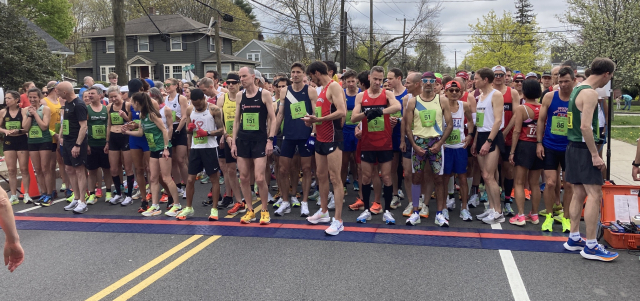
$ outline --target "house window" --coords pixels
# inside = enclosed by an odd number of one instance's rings
[[[101,66],[100,69],[100,80],[104,82],[107,82],[108,80],[108,74],[112,72],[115,72],[115,66]]]
[[[169,78],[181,79],[184,78],[183,65],[169,65],[164,65],[164,78],[165,80]],[[184,65],[188,65],[189,64],[184,64]]]
[[[180,35],[172,35],[170,36],[171,42],[171,51],[182,51],[182,36]]]
[[[210,37],[210,47],[209,45],[210,52],[214,52],[216,51],[215,44],[215,39],[214,37]]]
[[[229,64],[222,64],[221,67],[221,71],[223,75],[227,75],[230,71],[231,73],[231,65]]]
[[[272,79],[272,75],[269,73],[263,73],[264,76],[268,79]]]
[[[139,36],[138,39],[138,51],[141,52],[149,52],[149,37],[147,36]]]
[[[106,41],[106,52],[109,53],[114,53],[115,51],[115,46],[114,39],[110,38],[107,38]]]
[[[251,61],[260,62],[260,53],[248,53],[247,55],[247,59]]]

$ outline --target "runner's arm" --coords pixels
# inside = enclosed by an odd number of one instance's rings
[[[210,107],[210,112],[211,114],[214,118],[216,129],[215,131],[210,131],[209,134],[211,136],[221,136],[223,135],[225,130],[224,123],[222,119],[222,111],[219,107],[214,105],[214,106]]]
[[[88,110],[86,106],[82,107],[83,106],[77,106],[75,110],[76,117],[77,117],[80,128],[77,139],[76,140],[76,144],[81,145],[86,137],[88,127],[87,126]]]
[[[514,90],[516,89],[511,89],[512,99],[512,112],[516,112],[520,106],[519,100],[520,98],[517,91]],[[515,125],[515,119],[514,121],[512,117],[509,123],[503,130],[504,135],[508,134]],[[514,100],[518,100],[519,101],[514,101]]]
[[[399,101],[395,98],[393,92],[389,91],[384,91],[386,92],[386,96],[389,104],[386,108],[383,109],[383,114],[393,114],[402,110],[402,106]]]
[[[581,114],[586,117],[581,119],[580,129],[584,140],[592,156],[592,157],[599,156],[597,148],[595,142],[592,130],[592,118],[590,118],[597,109],[598,102],[597,100],[598,96],[596,91],[591,89],[585,89],[579,94],[576,99],[576,104],[580,99],[582,104]]]
[[[172,113],[171,109],[167,106],[166,106],[162,109],[165,110],[166,128],[168,129],[172,129],[173,122],[174,122]],[[168,131],[169,137],[171,140],[173,133],[173,131]]]
[[[313,88],[310,86],[308,86],[308,90],[307,93],[308,93],[311,104],[311,110],[312,114],[314,114],[316,109],[316,104],[318,96],[317,90]],[[316,131],[316,126],[314,122],[312,125],[312,133],[315,133]]]
[[[328,121],[333,120],[340,119],[346,116],[346,104],[345,95],[342,89],[338,83],[334,82],[329,85],[327,93],[328,94],[327,99],[336,107],[336,111],[326,116],[319,118],[321,122],[322,121]]]
[[[465,117],[467,120],[467,128],[469,133],[473,133],[475,130],[475,125],[473,121],[472,112],[472,108],[469,102],[463,102],[463,105]]]
[[[162,120],[160,116],[157,116],[153,113],[149,113],[149,117],[154,123],[158,129],[160,129],[163,134],[164,142],[164,147],[162,148],[166,149],[168,147],[170,139],[169,135],[167,130],[162,123]],[[182,118],[186,121],[187,118]]]
[[[536,131],[537,139],[538,142],[542,142],[544,135],[546,124],[548,112],[553,96],[554,93],[546,93],[544,97],[543,98],[539,113],[539,117],[537,123],[537,127]]]
[[[276,111],[278,111],[276,118],[276,123],[277,125],[281,125],[283,121],[284,117],[284,108],[286,93],[287,88],[283,88],[282,91],[281,93],[280,91],[280,96],[281,96],[279,101],[278,104],[280,108]]]
[[[188,102],[185,96],[180,95],[179,98],[179,103],[181,108],[181,112],[186,112],[186,111],[188,107]],[[182,115],[178,126],[176,129],[177,131],[181,131],[187,121],[186,116]]]
[[[106,145],[110,144],[109,143],[110,135],[111,121],[110,110],[112,106],[112,102],[107,105],[107,117],[106,136]]]
[[[361,104],[364,93],[360,91],[356,96],[354,103],[354,109],[352,110],[351,121],[353,123],[357,123],[361,121],[365,118],[365,114],[361,111]]]
[[[240,105],[242,97],[242,92],[239,91],[236,96],[236,108],[235,112],[233,129],[232,136],[232,145],[235,145],[235,142],[237,137],[238,127],[240,123]]]
[[[518,110],[516,111],[516,115],[511,119],[515,121],[515,124],[512,136],[512,144],[511,146],[510,155],[514,154],[519,138],[522,128],[523,117],[526,111],[526,107],[522,106],[524,110]]]
[[[405,133],[407,137],[408,137],[412,147],[414,149],[418,147],[413,138],[413,132],[410,125],[409,124],[413,125],[414,121],[414,113],[416,101],[416,97],[412,97],[408,102],[406,108],[404,112],[404,116],[405,122],[402,123],[405,124],[406,122],[405,129]]]
[[[495,91],[492,97],[492,102],[494,118],[494,123],[492,129],[488,138],[494,140],[500,128],[502,122],[504,105],[504,100],[502,95],[499,91]]]
[[[38,125],[43,131],[48,130],[50,115],[50,108],[45,106],[44,108],[43,106],[43,115],[42,119],[38,114],[34,114],[34,116],[35,120]]]
[[[269,127],[267,132],[268,136],[268,137],[272,137],[276,136],[277,132],[278,124],[276,124],[276,120],[275,113],[273,107],[273,102],[272,97],[270,93],[262,93],[262,100],[265,104],[267,109],[267,118],[268,122],[267,123]]]

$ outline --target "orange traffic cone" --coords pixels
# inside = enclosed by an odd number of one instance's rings
[[[29,196],[33,199],[37,198],[41,195],[39,193],[38,184],[35,175],[31,159],[29,159],[29,169],[28,167],[30,179],[30,183],[28,191]],[[26,192],[23,181],[21,181],[21,190],[24,194]]]

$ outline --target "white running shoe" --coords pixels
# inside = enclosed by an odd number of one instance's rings
[[[301,206],[301,202],[294,196],[292,196],[291,199],[291,206],[294,207],[299,207]]]
[[[443,209],[442,214],[446,220],[449,220],[449,214],[448,209],[444,208],[446,209]],[[437,216],[436,217],[437,219]]]
[[[413,210],[413,206],[411,202],[407,205],[407,206],[403,212],[403,216],[408,217],[410,217],[412,214]]]
[[[279,198],[277,202],[276,202],[272,205],[274,208],[278,208],[282,205],[283,201],[282,198]]]
[[[483,222],[489,224],[494,224],[501,223],[505,221],[504,215],[493,210],[492,214],[482,219]]]
[[[76,207],[73,210],[73,212],[77,214],[81,214],[87,212],[88,210],[87,204],[83,202],[78,202]]]
[[[291,207],[289,202],[282,202],[279,207],[274,213],[277,216],[282,216],[291,212]]]
[[[137,200],[141,198],[141,192],[139,189],[132,197],[132,199]]]
[[[391,202],[390,207],[393,209],[398,209],[396,208],[401,207],[401,202],[399,196],[395,195],[394,195]]]
[[[424,195],[421,195],[419,199],[419,205],[418,209],[422,209],[424,206]]]
[[[473,194],[475,195],[472,195],[468,202],[468,206],[472,208],[475,208],[479,206],[480,204],[479,200],[479,196],[477,194]]]
[[[398,191],[398,197],[402,200],[403,200],[405,196],[402,190],[400,188]]]
[[[270,192],[268,194],[268,201],[269,203],[273,203],[274,201],[274,199]]]
[[[127,196],[123,201],[122,200],[121,206],[127,206],[133,203],[133,202],[132,198]]]
[[[324,213],[323,214],[322,209],[319,209],[314,215],[307,218],[307,221],[312,224],[325,223],[331,222],[330,221],[331,219],[328,211]]]
[[[331,224],[329,228],[325,230],[325,233],[329,235],[334,235],[334,236],[338,234],[342,231],[344,230],[344,228],[343,223],[333,218]]]
[[[478,220],[482,220],[488,216],[492,214],[493,214],[494,210],[492,209],[488,209],[486,210],[481,214],[476,216],[476,217]]]
[[[395,218],[394,218],[392,213],[387,210],[386,210],[384,214],[383,215],[383,222],[384,222],[388,225],[395,225]]]
[[[421,210],[420,208],[419,215],[424,218],[428,218],[429,216],[429,206],[425,205],[424,204]]]
[[[455,198],[453,197],[449,198],[449,196],[446,201],[446,208],[450,210],[455,209],[456,205]]]
[[[463,209],[462,211],[461,209],[460,218],[464,221],[472,221],[473,219],[468,209]]]
[[[421,223],[420,215],[414,212],[415,213],[412,213],[410,217],[407,219],[406,224],[407,225],[414,226],[417,224]]]
[[[122,196],[117,194],[113,196],[109,201],[109,203],[113,205],[117,205],[118,203],[122,202]]]
[[[449,227],[449,224],[447,220],[444,216],[443,214],[437,214],[435,218],[435,224],[441,227]]]
[[[308,202],[301,202],[301,217],[308,217],[309,215]]]
[[[186,189],[183,189],[182,195],[182,199],[186,199],[187,198],[187,194]]]
[[[369,210],[366,209],[357,217],[356,221],[359,223],[365,223],[370,220],[371,220],[371,212],[370,214]]]
[[[330,200],[328,204],[328,209],[333,210],[335,209],[335,202],[333,194],[330,194]]]
[[[65,212],[66,211],[70,211],[75,209],[79,202],[78,200],[74,199],[70,204],[64,207]]]

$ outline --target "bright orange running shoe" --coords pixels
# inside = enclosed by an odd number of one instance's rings
[[[530,200],[531,198],[531,190],[527,189],[525,189],[525,198],[526,200]]]
[[[233,215],[238,213],[239,212],[246,212],[246,207],[244,203],[235,203],[233,207],[229,210],[228,210],[227,214],[229,214]]]
[[[166,194],[162,194],[162,196],[159,202],[162,203],[167,203],[168,201],[168,195]]]
[[[349,204],[349,209],[352,211],[364,210],[364,203],[361,199],[357,198],[356,202],[350,205]]]
[[[380,214],[382,211],[382,207],[380,203],[374,202],[372,206],[370,208],[370,212],[375,215]]]

